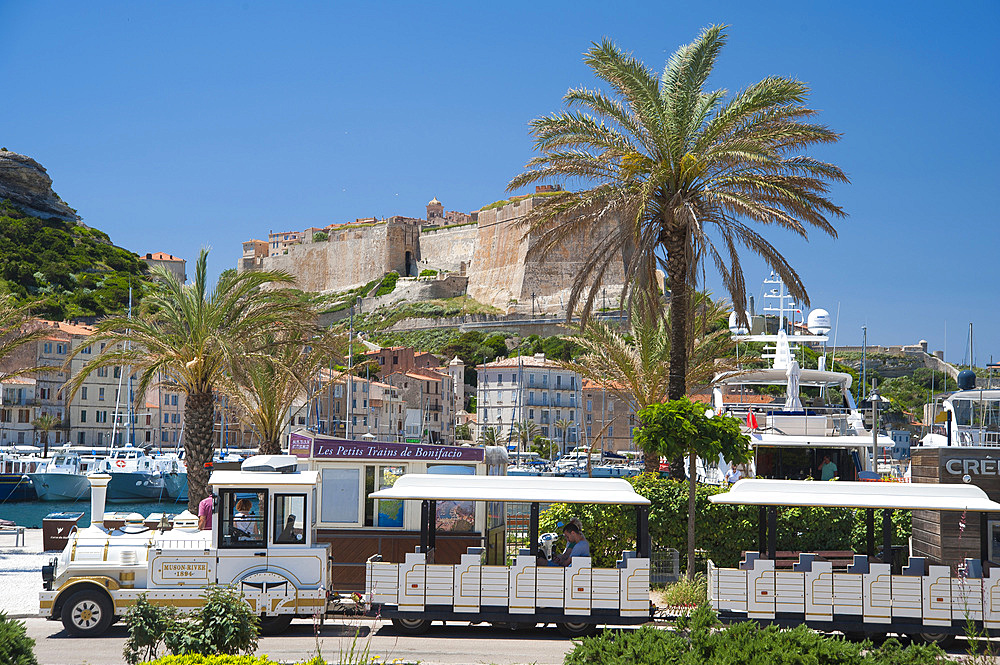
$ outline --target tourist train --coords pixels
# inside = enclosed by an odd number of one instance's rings
[[[403,633],[421,633],[434,621],[464,621],[516,625],[554,623],[567,635],[585,634],[599,624],[637,624],[650,620],[648,500],[636,494],[628,482],[618,479],[511,477],[485,474],[488,466],[483,448],[346,442],[297,436],[291,447],[308,445],[307,461],[290,455],[252,457],[237,470],[214,470],[209,480],[217,499],[212,529],[199,531],[195,516],[184,514],[175,519],[171,530],[134,523],[115,529],[104,526],[104,502],[110,477],[106,474],[92,475],[92,525],[74,532],[62,553],[43,568],[42,615],[61,620],[70,634],[100,635],[143,594],[153,602],[191,611],[201,605],[203,588],[211,584],[234,584],[261,618],[261,630],[271,633],[285,629],[292,618],[341,611],[352,587],[362,592],[363,610],[388,619]],[[575,558],[568,568],[545,565],[549,553],[538,533],[540,505],[551,502],[606,503],[636,507],[638,549],[624,552],[614,568],[593,567],[590,557]],[[508,562],[503,502],[525,503],[529,514],[526,543]],[[413,551],[401,551],[398,545],[416,541]],[[325,524],[353,528],[321,528]]]

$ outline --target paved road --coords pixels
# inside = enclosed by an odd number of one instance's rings
[[[371,654],[380,656],[384,663],[397,658],[403,661],[418,661],[423,665],[472,665],[485,664],[508,665],[535,663],[539,665],[559,665],[572,645],[571,641],[561,636],[554,627],[515,631],[495,629],[489,626],[443,626],[436,624],[427,635],[418,637],[397,635],[390,625],[379,622],[353,620],[349,622],[329,621],[322,627],[318,640],[322,654],[328,661],[334,662],[355,643],[355,648],[368,648]],[[120,624],[115,625],[101,638],[73,638],[63,631],[61,623],[32,618],[25,619],[29,635],[37,641],[35,651],[40,665],[122,665],[121,653],[128,631]],[[281,636],[261,638],[259,652],[275,660],[304,661],[317,653],[317,639],[309,621],[295,621],[287,633]]]

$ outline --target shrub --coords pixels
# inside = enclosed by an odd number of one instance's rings
[[[33,651],[36,642],[27,635],[24,622],[8,618],[6,613],[0,612],[0,663],[7,665],[39,665]]]
[[[318,231],[313,234],[313,242],[323,242],[328,240],[329,236],[326,232]]]
[[[432,277],[437,275],[439,271],[432,269],[422,269],[419,274],[419,277]]]
[[[375,294],[375,297],[386,295],[393,291],[399,278],[399,274],[395,272],[390,272],[384,276]]]
[[[165,641],[172,654],[231,654],[252,653],[257,648],[259,620],[239,593],[231,587],[211,586],[205,589],[205,603],[194,616],[193,621],[176,624],[179,629],[168,631]]]
[[[705,575],[699,574],[692,580],[683,578],[677,582],[667,585],[663,590],[661,598],[664,604],[670,607],[684,606],[689,607],[697,607],[707,602],[707,581]]]
[[[258,618],[235,589],[223,586],[211,586],[205,588],[205,603],[199,610],[189,617],[181,617],[176,608],[156,606],[149,603],[143,593],[125,616],[130,635],[122,651],[125,661],[131,665],[156,657],[162,644],[173,655],[185,656],[250,654],[256,649],[259,629]],[[189,661],[176,661],[180,665]],[[220,665],[231,661],[220,661]],[[234,664],[243,662],[235,659]]]
[[[599,635],[581,640],[565,658],[565,665],[716,665],[836,663],[840,665],[932,665],[953,663],[937,645],[914,645],[904,648],[893,638],[876,648],[869,642],[853,643],[840,638],[821,635],[804,626],[784,630],[773,626],[761,627],[754,622],[741,622],[718,630],[716,616],[707,605],[701,605],[691,617],[678,620],[678,631],[667,631],[645,626],[635,631],[606,631]]]

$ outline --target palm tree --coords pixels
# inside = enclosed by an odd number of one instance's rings
[[[495,427],[487,427],[481,432],[480,441],[484,446],[494,446],[499,445],[499,436]]]
[[[533,421],[519,421],[514,424],[513,432],[518,444],[518,452],[526,450],[528,445],[540,431],[539,426]]]
[[[649,405],[665,402],[668,398],[668,368],[672,357],[671,324],[677,310],[672,306],[666,316],[657,304],[652,312],[647,311],[648,301],[640,300],[630,313],[630,335],[613,323],[592,321],[576,340],[585,350],[577,360],[559,364],[599,384],[607,391],[629,406],[634,414]],[[716,373],[735,368],[735,359],[729,355],[734,343],[724,323],[728,317],[727,302],[713,299],[708,292],[700,292],[690,299],[694,316],[688,316],[685,344],[689,361],[685,383],[693,389],[708,386]],[[659,468],[659,454],[649,450],[644,457],[645,471],[656,472]],[[674,464],[673,468],[683,477],[683,464]]]
[[[308,339],[300,337],[296,343],[280,343],[270,334],[272,350],[233,367],[232,373],[221,376],[218,384],[220,391],[228,396],[237,409],[238,417],[248,429],[253,430],[260,439],[259,454],[279,454],[281,450],[281,436],[294,401],[307,394],[310,381],[320,376],[319,390],[340,378],[345,372],[330,372],[326,369],[332,356],[346,350],[346,342],[343,335],[317,328]]]
[[[43,445],[43,458],[48,456],[48,432],[61,426],[61,420],[53,414],[48,413],[44,413],[36,417],[32,423],[33,426],[36,430],[41,432],[41,437]]]
[[[555,428],[561,432],[562,440],[561,454],[565,454],[566,443],[568,428],[572,426],[572,423],[566,419],[557,419],[554,424]]]
[[[210,291],[207,279],[207,250],[202,250],[196,263],[194,283],[186,286],[165,270],[153,269],[158,281],[144,298],[140,315],[134,318],[117,315],[100,321],[91,340],[92,346],[105,341],[104,350],[85,364],[67,381],[68,399],[72,398],[91,372],[107,366],[129,366],[138,376],[136,400],[141,400],[152,386],[162,384],[173,386],[186,393],[184,417],[184,445],[188,468],[189,497],[188,510],[196,512],[198,504],[207,494],[208,469],[204,465],[212,460],[215,395],[221,379],[239,365],[272,352],[276,344],[300,344],[303,332],[313,324],[314,312],[306,301],[289,294],[281,287],[292,284],[293,278],[285,272],[255,271],[240,273],[230,269],[222,273],[214,289]],[[83,349],[79,346],[71,358]]]
[[[0,382],[38,372],[57,369],[56,367],[34,366],[36,355],[34,350],[29,351],[30,362],[24,362],[18,357],[25,352],[24,348],[48,335],[50,331],[43,327],[32,317],[29,305],[20,305],[12,294],[0,294]]]
[[[669,60],[661,77],[606,39],[587,51],[585,61],[597,76],[614,88],[614,95],[585,88],[571,89],[563,98],[570,109],[531,121],[538,156],[507,187],[511,191],[539,181],[582,181],[590,187],[545,198],[522,221],[540,236],[533,251],[545,253],[567,238],[589,234],[598,238],[571,290],[568,311],[573,314],[582,300],[581,319],[585,325],[605,274],[616,265],[624,265],[627,302],[658,299],[655,272],[658,266],[666,272],[671,301],[671,347],[667,394],[671,400],[685,396],[688,360],[686,342],[690,292],[707,260],[717,269],[738,313],[745,318],[745,287],[738,247],[746,247],[775,269],[796,299],[808,304],[806,290],[793,267],[752,225],[777,225],[806,238],[810,226],[837,237],[827,216],[842,217],[846,214],[827,197],[830,182],[848,182],[842,169],[804,154],[807,147],[836,142],[840,135],[812,120],[817,113],[805,105],[809,87],[789,77],[768,77],[740,91],[726,102],[727,91],[704,89],[727,37],[721,25],[706,28],[693,43],[679,48]]]

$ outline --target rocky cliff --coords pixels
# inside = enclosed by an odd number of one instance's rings
[[[80,219],[75,210],[68,206],[52,189],[52,181],[44,167],[29,157],[4,149],[0,151],[0,200],[7,199],[24,213],[37,218],[48,219],[54,218],[71,223],[80,223]]]

